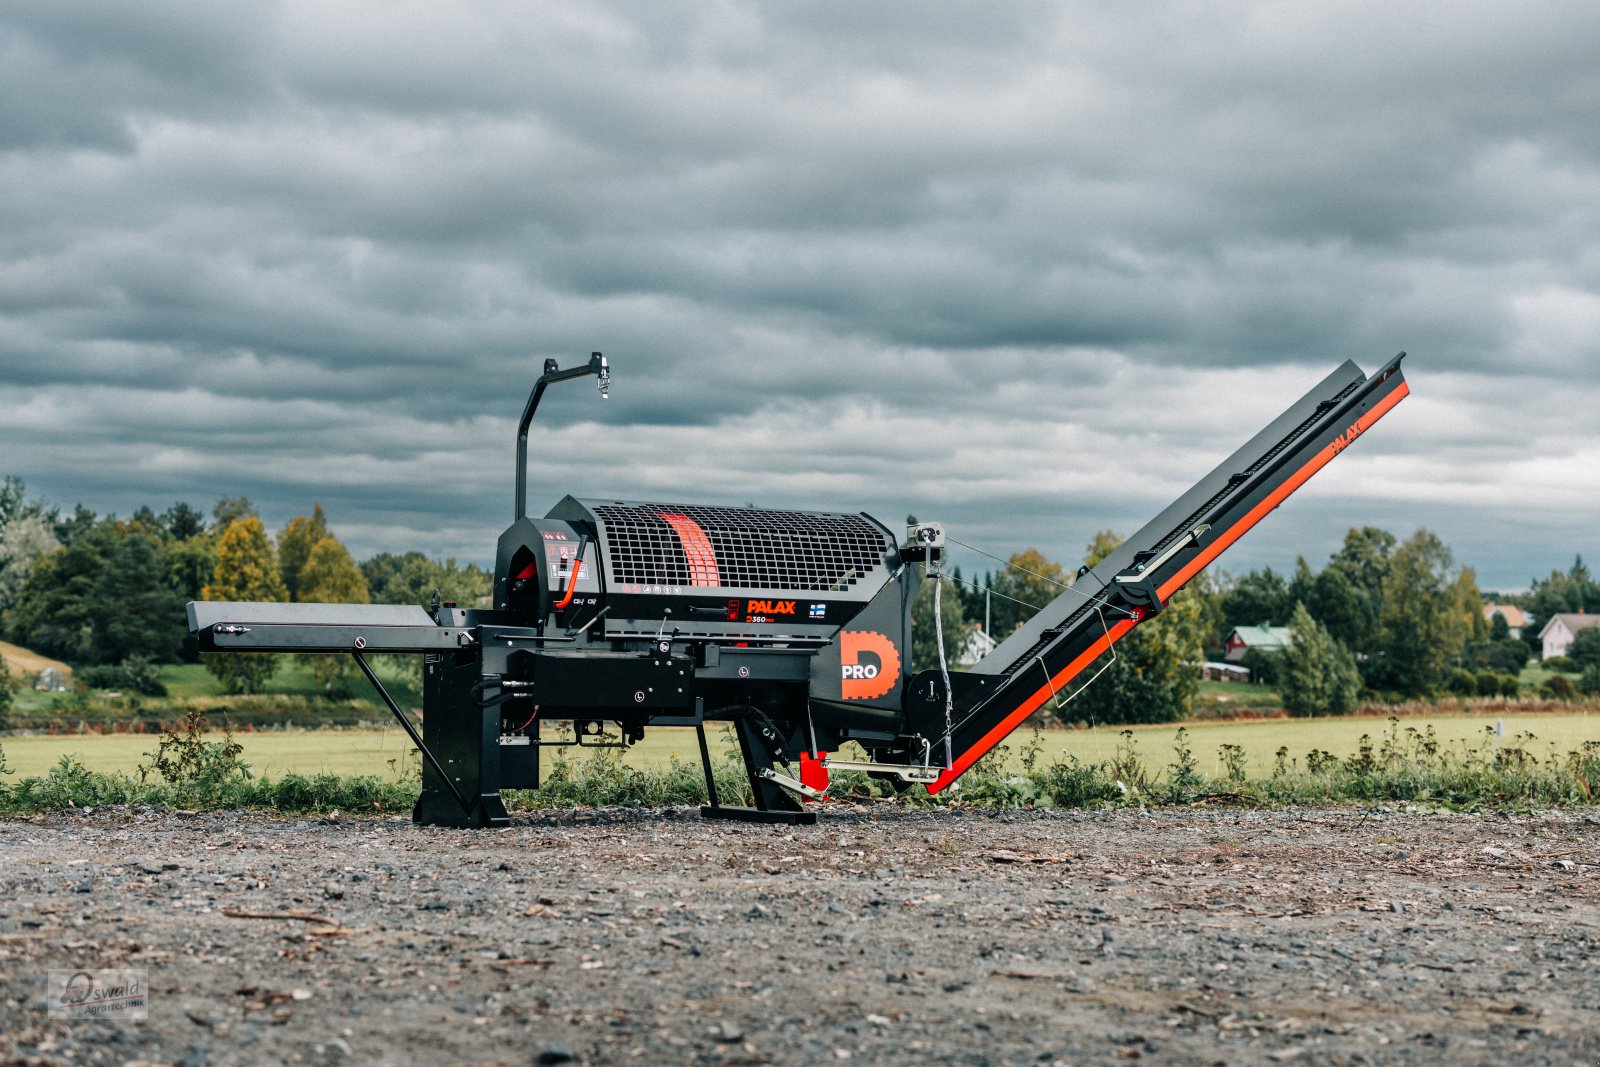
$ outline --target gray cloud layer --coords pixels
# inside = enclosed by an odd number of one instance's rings
[[[509,509],[513,423],[541,361],[605,349],[617,365],[613,402],[553,393],[535,440],[534,503],[566,493],[770,503],[935,516],[1000,554],[1031,544],[1072,559],[1096,527],[1132,528],[1338,362],[1411,350],[1415,397],[1227,558],[1231,568],[1326,554],[1352,522],[1438,529],[1490,584],[1518,585],[1594,545],[1600,445],[1591,413],[1600,397],[1600,67],[1600,9],[1579,3],[1520,8],[1362,4],[983,5],[95,4],[50,1],[7,5],[0,29],[0,463],[57,499],[113,508],[245,492],[276,523],[320,500],[358,552],[419,546],[483,559]]]

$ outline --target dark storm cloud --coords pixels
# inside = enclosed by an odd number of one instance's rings
[[[1345,357],[1370,365],[1410,347],[1417,398],[1282,512],[1283,536],[1264,532],[1233,552],[1287,552],[1378,514],[1397,528],[1429,524],[1517,584],[1530,556],[1563,556],[1592,537],[1600,333],[1600,77],[1590,55],[1600,16],[1590,4],[1432,10],[1378,4],[932,5],[84,4],[54,1],[8,5],[0,33],[0,465],[55,496],[123,510],[163,497],[253,496],[274,523],[320,499],[361,552],[419,545],[481,558],[507,508],[513,423],[541,361],[607,350],[618,369],[613,401],[553,393],[534,436],[534,495],[662,496],[939,514],[1002,553],[1035,543],[1068,558],[1101,526],[1130,530]]]

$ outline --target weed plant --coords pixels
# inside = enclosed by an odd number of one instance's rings
[[[226,731],[221,741],[208,741],[204,735],[208,725],[204,715],[192,710],[183,727],[167,730],[135,775],[91,771],[65,754],[45,777],[27,777],[13,784],[0,780],[0,813],[25,814],[69,810],[91,811],[111,806],[144,807],[178,810],[255,808],[283,812],[331,811],[366,812],[408,810],[417,797],[416,785],[402,781],[385,782],[374,776],[286,775],[276,780],[254,778],[248,765],[238,759],[242,749]],[[10,774],[0,749],[0,774]]]
[[[1393,716],[1379,736],[1363,735],[1355,753],[1346,759],[1314,749],[1297,759],[1280,747],[1270,775],[1249,779],[1245,749],[1233,744],[1219,746],[1220,777],[1207,777],[1182,730],[1174,740],[1171,759],[1152,770],[1132,731],[1124,731],[1109,760],[1090,763],[1071,757],[1043,763],[1043,737],[1036,730],[1012,762],[1005,745],[984,756],[951,788],[931,797],[923,787],[887,782],[856,772],[834,774],[831,795],[835,801],[992,808],[1158,806],[1228,803],[1299,805],[1402,803],[1457,810],[1546,808],[1595,804],[1600,790],[1600,741],[1587,741],[1565,752],[1525,731],[1506,739],[1495,736],[1492,726],[1473,742],[1442,743],[1430,726],[1420,730]],[[11,780],[0,748],[0,813],[23,814],[120,806],[178,809],[261,809],[282,812],[408,812],[420,789],[419,760],[392,760],[389,778],[287,775],[275,780],[253,777],[229,734],[219,741],[204,739],[204,717],[194,716],[181,728],[168,731],[137,775],[92,772],[66,756],[45,776]],[[601,806],[672,807],[707,801],[700,760],[675,757],[663,768],[634,768],[623,761],[620,749],[553,749],[539,789],[507,794],[512,806],[525,809]],[[712,760],[719,800],[725,804],[750,804],[750,787],[730,731],[725,730]]]
[[[593,806],[671,807],[708,802],[702,767],[698,759],[671,758],[666,768],[640,769],[626,765],[618,748],[599,748],[575,759],[568,748],[553,748],[554,755],[543,771],[540,788],[511,794],[513,805],[534,808],[556,808]],[[719,802],[726,805],[747,805],[752,802],[749,785],[736,749],[721,754],[712,764]]]

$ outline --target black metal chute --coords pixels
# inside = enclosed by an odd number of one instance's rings
[[[420,606],[396,605],[202,601],[188,604],[189,629],[198,636],[200,652],[266,652],[337,653],[361,651],[372,653],[420,653],[461,647],[473,640],[468,629],[441,625]]]

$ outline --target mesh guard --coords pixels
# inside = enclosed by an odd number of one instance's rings
[[[597,519],[608,579],[613,584],[807,592],[847,592],[884,567],[883,556],[894,547],[883,530],[861,515],[671,504],[585,503]]]

